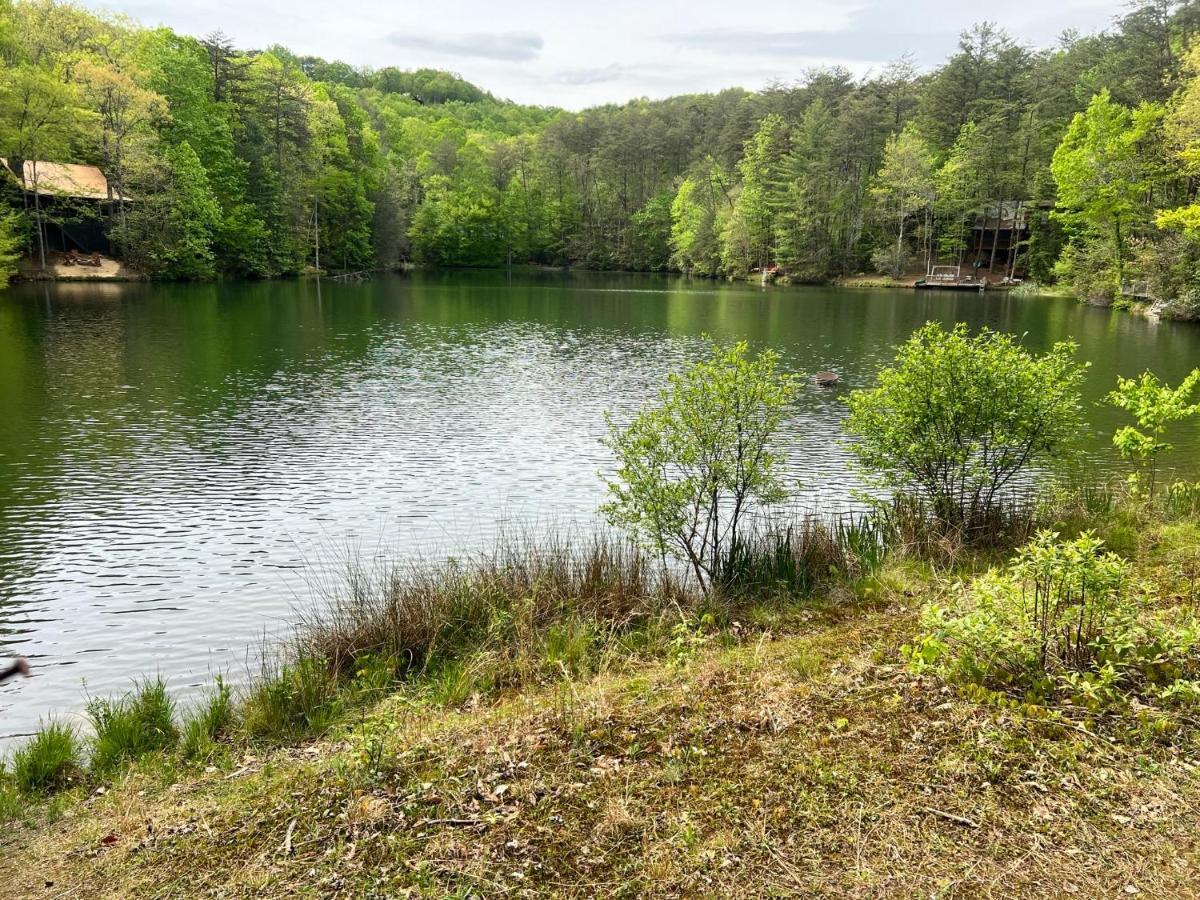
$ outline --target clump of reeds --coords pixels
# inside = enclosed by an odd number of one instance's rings
[[[871,520],[879,531],[885,545],[906,555],[929,560],[936,563],[953,564],[965,553],[1008,551],[1028,541],[1039,528],[1040,506],[1032,499],[1020,494],[997,499],[991,504],[979,507],[967,521],[940,514],[924,501],[913,496],[897,494],[888,501],[876,504]]]
[[[753,534],[733,548],[717,581],[722,591],[734,597],[798,598],[810,595],[823,584],[835,579],[851,580],[878,572],[888,548],[883,534],[869,515],[849,514],[832,521],[809,516],[785,527],[773,527]]]
[[[221,676],[217,676],[214,691],[186,720],[182,730],[181,749],[185,758],[192,759],[205,755],[215,742],[229,734],[233,726],[235,713],[231,689]]]
[[[74,728],[63,722],[52,722],[42,727],[27,743],[15,751],[11,761],[11,777],[18,787],[28,793],[47,792],[64,788],[77,780],[81,772],[81,750],[78,736]]]
[[[110,773],[121,763],[135,760],[148,753],[172,748],[179,739],[179,731],[175,721],[175,702],[167,692],[165,683],[160,677],[137,684],[132,692],[115,700],[94,698],[87,703],[87,716],[94,732],[91,744],[90,766],[98,773]]]
[[[550,627],[571,617],[625,627],[666,610],[695,606],[701,596],[679,577],[627,542],[608,537],[595,537],[579,547],[562,538],[542,542],[510,541],[467,562],[453,560],[435,565],[414,565],[370,573],[352,566],[343,591],[303,620],[293,640],[295,657],[322,659],[337,671],[347,671],[366,655],[394,660],[406,672],[417,671],[438,657],[480,649],[493,642],[530,643]]]

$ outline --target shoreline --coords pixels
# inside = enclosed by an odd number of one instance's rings
[[[549,895],[580,866],[588,878],[634,895],[665,889],[768,890],[772,871],[794,872],[796,890],[887,888],[899,854],[907,878],[935,881],[957,868],[969,893],[1005,873],[1012,896],[1037,896],[1050,872],[1090,895],[1118,893],[1129,883],[1151,896],[1171,896],[1193,870],[1146,861],[1200,836],[1187,810],[1200,800],[1200,749],[1191,726],[1151,706],[1096,711],[942,683],[905,660],[922,621],[918,612],[1005,557],[995,551],[967,553],[948,566],[896,549],[879,559],[812,560],[820,582],[802,596],[774,596],[767,591],[656,611],[651,584],[625,583],[627,558],[591,589],[582,580],[562,594],[579,597],[547,619],[559,602],[513,582],[505,610],[484,611],[477,637],[449,647],[440,662],[395,678],[376,655],[344,651],[340,683],[327,689],[310,666],[280,667],[233,706],[220,688],[184,721],[172,741],[147,742],[139,755],[94,772],[79,771],[61,793],[39,798],[0,796],[0,811],[15,824],[1,839],[0,876],[28,897],[102,886],[97,896],[192,895],[284,894],[307,887],[354,895],[395,891],[437,897],[469,889]],[[1134,516],[1149,536],[1124,550],[1138,570],[1154,576],[1179,552],[1200,553],[1200,521],[1117,502],[1107,513],[1059,512],[1070,531],[1095,527],[1118,538]],[[170,704],[145,680],[134,695],[108,704],[173,729]],[[1065,841],[1115,856],[1110,867],[1055,850]],[[844,822],[871,821],[847,850]],[[1035,876],[1027,884],[1011,874],[1016,861]],[[535,554],[532,565],[559,565]]]
[[[1027,282],[1022,285],[993,285],[981,293],[985,295],[998,293],[1017,297],[1071,299],[1083,305],[1114,309],[1153,321],[1163,321],[1193,324],[1200,323],[1200,314],[1189,313],[1178,315],[1172,312],[1173,302],[1143,300],[1121,297],[1114,300],[1094,301],[1078,296],[1064,286]],[[401,275],[414,273],[497,272],[631,276],[657,276],[686,279],[698,279],[715,284],[723,282],[756,285],[756,275],[736,276],[697,276],[682,272],[650,271],[533,265],[482,267],[429,267],[413,264],[405,264],[398,268],[373,271],[355,280],[365,281],[376,275]],[[789,279],[786,275],[772,278],[756,286],[793,288],[826,287],[849,290],[917,290],[918,275],[908,275],[901,278],[860,274],[818,282]],[[118,272],[87,274],[61,271],[61,265],[53,274],[21,272],[11,280],[11,284],[93,284],[155,283],[153,279],[118,264]],[[315,278],[335,280],[345,277],[339,274],[323,274],[307,271],[258,279],[234,278],[235,282],[308,280]],[[219,277],[205,283],[220,283],[228,279]],[[168,281],[163,284],[188,283]],[[350,273],[358,277],[364,273]]]

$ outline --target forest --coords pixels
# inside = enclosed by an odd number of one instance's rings
[[[92,165],[106,173],[113,198],[101,223],[116,252],[135,269],[155,278],[271,277],[313,270],[354,271],[406,265],[485,266],[516,264],[678,272],[724,278],[775,268],[791,280],[821,282],[865,271],[899,275],[942,262],[981,265],[1102,299],[1131,294],[1161,299],[1180,317],[1200,316],[1200,51],[1200,1],[1153,0],[1132,5],[1102,34],[1064,33],[1053,47],[1025,47],[992,22],[971,27],[942,66],[924,72],[907,56],[863,77],[837,67],[798,72],[793,82],[592,108],[578,113],[506,102],[448,72],[390,67],[376,70],[294,54],[282,47],[240,49],[218,31],[199,38],[50,0],[0,0],[0,157]],[[97,216],[94,207],[40,209],[7,177],[0,211],[0,272],[10,273],[22,252],[35,259],[51,216]],[[1030,224],[1025,237],[997,253],[1002,220],[1020,215]]]

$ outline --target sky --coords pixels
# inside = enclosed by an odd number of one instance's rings
[[[91,5],[130,15],[148,26],[164,24],[197,37],[220,28],[244,50],[279,43],[295,51],[363,66],[431,67],[451,70],[498,96],[522,102],[576,109],[643,96],[653,98],[739,86],[756,90],[773,81],[795,82],[809,67],[838,64],[864,75],[909,52],[920,67],[933,67],[954,51],[959,32],[981,18],[995,18],[1016,40],[1035,46],[1051,45],[1066,27],[1088,32],[1106,28],[1123,7],[1121,0],[1017,0],[987,5],[988,15],[974,13],[970,0],[612,0],[583,3],[537,0],[430,0],[421,3],[357,0],[344,6],[321,0],[292,0],[286,4],[257,0],[194,0],[111,0]]]

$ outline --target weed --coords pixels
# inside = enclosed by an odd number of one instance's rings
[[[214,742],[229,732],[233,723],[233,711],[231,691],[221,676],[216,678],[216,689],[185,722],[181,744],[181,749],[185,758],[192,759],[207,755]]]
[[[147,753],[167,749],[175,745],[180,735],[174,720],[175,705],[160,677],[135,686],[131,693],[117,700],[94,698],[87,703],[87,716],[95,732],[91,742],[91,767],[102,775],[112,772],[121,762],[134,760]]]
[[[336,676],[316,659],[302,658],[294,662],[283,664],[273,671],[268,671],[244,698],[241,710],[241,724],[243,732],[252,739],[275,741],[294,739],[322,734],[333,725],[342,709],[342,699],[338,693]]]
[[[80,773],[80,747],[76,732],[69,724],[52,722],[40,729],[30,741],[15,751],[12,761],[12,778],[16,785],[26,792],[49,792],[64,788],[77,779]]]

